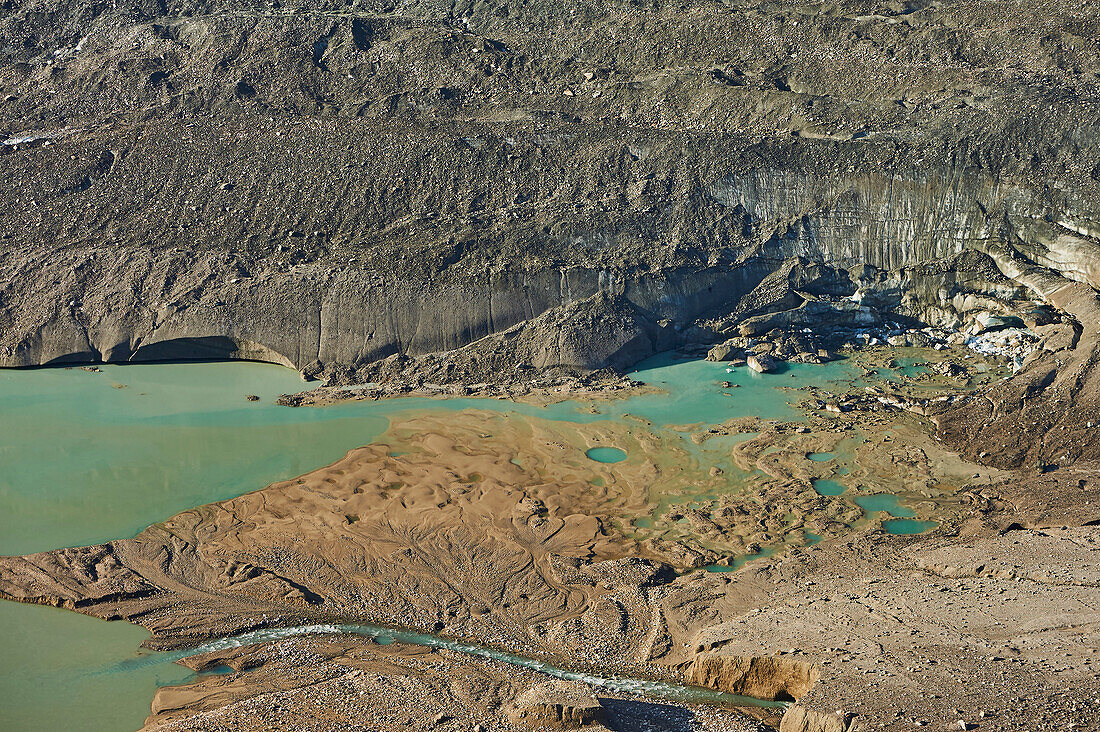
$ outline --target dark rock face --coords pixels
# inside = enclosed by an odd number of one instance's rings
[[[788,311],[826,295],[939,325],[958,325],[980,313],[1011,314],[1048,302],[1058,283],[1100,283],[1100,14],[1059,0],[1026,6],[1006,1],[779,3],[554,2],[450,4],[317,1],[290,3],[12,0],[0,21],[0,366],[22,366],[69,361],[212,357],[260,358],[319,374],[360,369],[387,357],[493,347],[485,369],[504,361],[583,370],[622,366],[678,342],[722,342],[744,319]]]

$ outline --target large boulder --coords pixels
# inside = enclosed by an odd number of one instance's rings
[[[753,657],[717,652],[696,655],[685,670],[685,681],[694,685],[762,699],[775,700],[795,700],[808,693],[820,676],[819,666],[808,662],[772,657]]]
[[[731,361],[742,356],[743,350],[741,344],[742,338],[733,338],[710,348],[706,356],[706,360],[720,362]]]
[[[829,714],[812,710],[797,705],[793,705],[786,710],[781,720],[779,732],[854,732],[856,726],[853,721],[834,714]]]
[[[776,370],[777,362],[773,357],[765,353],[748,355],[747,364],[749,368],[759,373],[766,373]]]
[[[556,680],[536,685],[519,695],[511,704],[507,712],[510,721],[517,726],[536,729],[573,730],[602,724],[606,718],[606,711],[585,684]]]

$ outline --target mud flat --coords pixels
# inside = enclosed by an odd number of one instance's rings
[[[994,729],[1095,724],[1098,579],[1093,473],[1088,465],[1037,477],[971,465],[939,445],[922,415],[870,398],[856,373],[845,382],[791,391],[791,400],[810,404],[810,419],[741,417],[679,426],[638,417],[565,421],[483,410],[406,412],[372,443],[326,467],[239,497],[187,510],[128,539],[0,560],[0,592],[23,602],[56,604],[100,617],[126,619],[152,630],[152,648],[181,648],[259,628],[323,622],[364,623],[413,629],[502,649],[576,670],[676,680],[705,653],[813,664],[821,680],[798,693],[811,719],[873,727],[973,725]],[[542,678],[485,660],[350,637],[305,637],[240,648],[188,662],[194,667],[229,670],[159,691],[147,727],[165,729],[268,728],[313,718],[336,728],[368,715],[380,728],[511,729],[521,699],[542,699]],[[602,724],[619,729],[742,729],[781,724],[777,712],[747,709],[737,714],[635,700],[600,700]],[[861,510],[852,497],[883,495],[936,528],[915,536],[888,535],[882,512]],[[840,413],[814,408],[824,388],[849,407]],[[626,453],[617,463],[592,460],[586,453],[602,446]],[[824,478],[846,486],[839,496],[823,496],[812,486]],[[745,554],[771,557],[740,564]]]
[[[286,409],[272,404],[280,393],[308,387],[292,372],[261,364],[185,364],[0,372],[3,411],[22,425],[21,431],[5,433],[2,478],[5,501],[19,510],[5,517],[3,550],[11,554],[128,534],[158,516],[174,514],[181,506],[218,499],[279,475],[294,475],[299,464],[322,464],[342,454],[347,447],[374,439],[384,432],[390,418],[419,410],[446,421],[446,415],[472,407],[508,415],[518,425],[528,413],[550,423],[614,422],[632,411],[631,423],[640,431],[664,432],[661,440],[683,457],[688,452],[724,457],[660,426],[688,411],[704,422],[718,415],[757,413],[773,417],[797,414],[786,402],[786,382],[743,375],[747,387],[736,399],[715,403],[715,375],[730,378],[719,365],[666,358],[646,366],[643,373],[652,386],[630,389],[628,399],[568,390],[540,407],[497,399],[393,399],[374,402],[348,401],[321,409]],[[95,621],[70,630],[62,613],[2,604],[8,635],[18,653],[33,647],[41,649],[30,674],[13,667],[1,676],[7,718],[30,728],[58,727],[75,713],[104,730],[137,725],[147,712],[152,687],[186,678],[166,660],[122,669],[110,659],[129,659],[143,636],[137,629],[103,653],[102,663],[72,668],[65,644],[84,644],[79,633],[98,633]],[[57,716],[44,716],[53,705],[33,702],[46,689],[67,689],[73,704]],[[135,720],[118,726],[81,700],[103,698],[103,684],[109,684],[117,718]],[[800,374],[804,383],[827,383],[846,371],[814,367]],[[593,446],[578,444],[577,461],[592,468],[600,466],[578,452]],[[561,401],[563,396],[584,401]]]

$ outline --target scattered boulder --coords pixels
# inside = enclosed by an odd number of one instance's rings
[[[662,562],[636,557],[628,557],[619,559],[603,561],[578,567],[578,571],[593,582],[602,583],[610,587],[648,588],[666,584],[674,580],[677,576],[674,568]]]
[[[685,681],[694,685],[767,700],[795,700],[807,694],[821,675],[818,664],[786,658],[741,656],[720,652],[696,655],[685,670]]]
[[[706,356],[706,360],[720,362],[730,361],[741,356],[742,351],[741,347],[737,344],[737,339],[730,339],[709,349]]]
[[[780,722],[779,732],[852,732],[856,726],[851,720],[837,715],[824,713],[812,710],[796,705],[792,705],[785,712]]]
[[[966,378],[968,375],[967,369],[963,366],[951,361],[945,360],[934,366],[934,370],[943,375],[956,379]]]
[[[775,370],[777,363],[775,359],[768,355],[762,353],[748,356],[747,361],[747,365],[753,370],[759,373],[767,373]]]
[[[606,712],[586,685],[576,682],[555,680],[539,684],[520,694],[511,704],[507,712],[510,721],[517,726],[533,729],[571,730],[602,724],[606,719]]]

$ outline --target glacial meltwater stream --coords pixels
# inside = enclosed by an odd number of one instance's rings
[[[792,364],[781,373],[761,375],[742,367],[728,374],[724,364],[678,360],[666,355],[644,363],[633,377],[666,390],[614,400],[535,406],[494,399],[407,399],[348,403],[319,408],[290,408],[274,405],[276,396],[309,388],[291,369],[259,363],[209,363],[103,366],[97,371],[61,368],[0,372],[0,554],[22,554],[132,536],[150,524],[197,505],[232,497],[331,463],[353,448],[376,440],[396,415],[478,409],[509,413],[517,419],[537,418],[580,423],[641,417],[659,430],[671,425],[715,425],[735,417],[795,418],[798,412],[787,404],[801,398],[784,387],[827,386],[856,378],[844,361],[821,366]],[[79,718],[80,729],[116,732],[141,727],[156,686],[186,681],[191,672],[173,663],[180,655],[141,651],[138,646],[148,632],[121,622],[110,623],[52,608],[0,602],[0,727],[9,730],[67,729]],[[718,463],[728,460],[729,441],[714,440],[698,447],[681,433],[685,449]],[[646,459],[598,444],[592,462]],[[429,637],[415,639],[390,632],[396,640],[434,645],[451,642]],[[380,630],[358,626],[338,630],[377,636]],[[646,687],[644,691],[658,695],[683,693]],[[557,675],[572,673],[548,667],[540,670]],[[537,663],[515,658],[501,658],[512,663]]]
[[[608,676],[564,669],[545,662],[482,646],[452,640],[433,635],[363,624],[317,624],[280,628],[262,629],[210,642],[189,650],[157,654],[155,658],[131,659],[111,668],[107,672],[124,671],[181,659],[197,654],[219,651],[300,636],[333,635],[357,635],[367,637],[382,645],[398,643],[441,649],[503,662],[560,679],[581,682],[617,693],[639,694],[671,701],[719,704],[730,706],[753,706],[781,708],[787,704],[781,701],[769,701],[703,688],[653,680]]]

